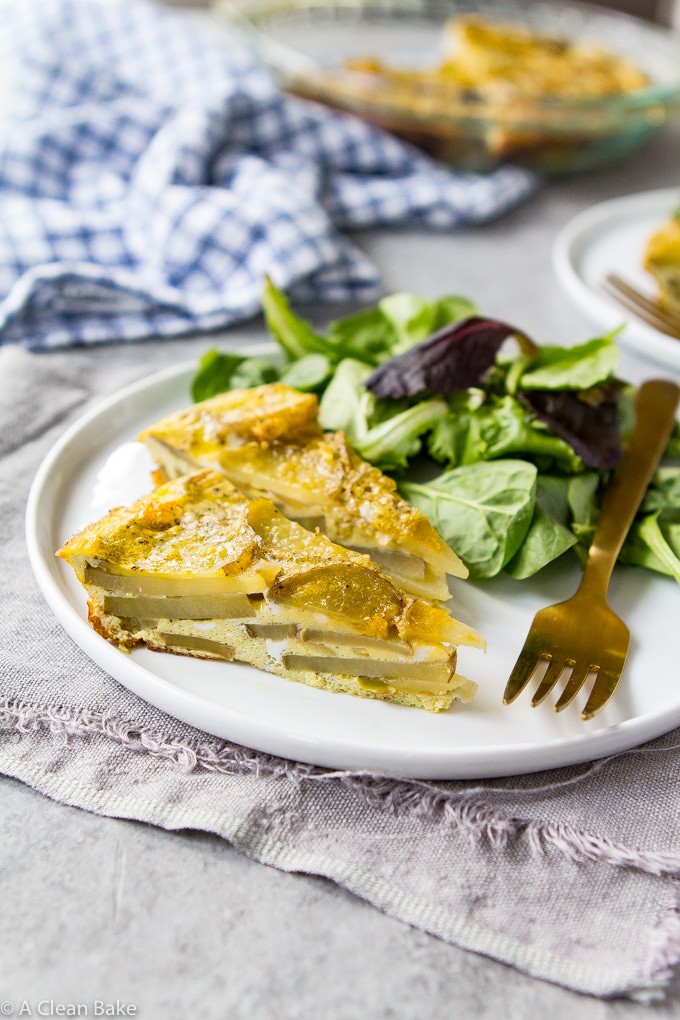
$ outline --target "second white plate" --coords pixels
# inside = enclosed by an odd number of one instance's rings
[[[536,610],[567,596],[575,589],[579,570],[566,561],[546,570],[534,581],[517,582],[507,578],[480,585],[457,582],[452,605],[454,613],[483,632],[488,641],[488,654],[462,648],[460,670],[480,683],[476,700],[439,714],[312,689],[240,664],[203,661],[140,649],[124,655],[88,626],[84,591],[69,568],[53,554],[68,537],[114,502],[130,499],[151,487],[144,455],[132,464],[126,491],[103,492],[96,480],[111,454],[152,422],[189,403],[189,383],[195,364],[177,367],[127,388],[84,416],[62,438],[36,474],[27,509],[27,540],[30,557],[39,585],[59,620],[78,645],[98,664],[128,689],[176,718],[215,735],[274,754],[332,768],[361,769],[422,778],[481,778],[535,771],[592,759],[634,746],[680,724],[680,685],[677,681],[680,656],[680,585],[641,570],[618,568],[612,584],[611,605],[628,623],[634,636],[628,666],[614,700],[594,721],[582,723],[576,703],[557,716],[547,706],[531,710],[528,692],[509,708],[502,705],[502,690]]]
[[[618,342],[639,354],[680,372],[680,342],[660,332],[635,317],[602,290],[601,282],[608,272],[615,272],[652,297],[656,295],[654,281],[642,268],[642,258],[646,242],[680,204],[680,188],[670,188],[632,195],[599,203],[572,219],[557,236],[553,251],[553,264],[558,281],[566,294],[598,329],[608,331],[626,323]]]

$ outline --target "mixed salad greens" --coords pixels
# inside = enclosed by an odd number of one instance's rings
[[[432,302],[403,292],[384,298],[377,306],[331,323],[322,335],[294,313],[285,296],[268,280],[262,297],[266,322],[284,357],[246,357],[210,350],[204,356],[192,385],[192,398],[198,402],[225,390],[279,381],[320,397],[320,426],[330,430],[343,429],[360,456],[395,476],[404,498],[421,509],[465,562],[474,578],[490,578],[503,571],[518,580],[529,577],[571,548],[583,555],[593,535],[605,482],[621,456],[626,434],[633,422],[634,387],[616,379],[617,351],[614,333],[573,347],[539,346],[511,325],[483,317],[468,299],[449,295]],[[643,566],[680,581],[680,427],[676,426],[662,461],[620,555],[621,562]]]

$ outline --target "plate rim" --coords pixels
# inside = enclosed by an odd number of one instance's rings
[[[454,780],[487,779],[526,774],[597,760],[614,753],[627,751],[680,725],[680,704],[648,712],[592,731],[558,737],[540,744],[528,741],[485,746],[455,747],[445,756],[440,748],[403,751],[406,761],[394,764],[394,749],[371,748],[363,741],[342,737],[318,747],[304,733],[282,732],[268,719],[258,718],[257,724],[265,737],[253,740],[249,728],[253,719],[240,709],[215,703],[180,687],[131,658],[96,633],[73,605],[57,579],[64,564],[48,561],[41,548],[40,520],[55,471],[73,443],[95,421],[117,406],[145,391],[187,378],[196,371],[196,359],[190,359],[148,375],[97,401],[64,431],[42,460],[30,486],[25,515],[25,534],[30,564],[39,587],[55,617],[84,653],[126,689],[173,718],[219,738],[247,746],[263,752],[325,768],[349,769],[402,778]],[[201,709],[209,705],[231,728],[230,736],[206,727],[205,721],[196,721]],[[358,755],[363,763],[348,764]],[[251,343],[247,350],[254,351],[257,345]]]
[[[652,211],[667,203],[677,205],[680,201],[680,186],[670,186],[616,197],[596,203],[572,217],[558,232],[552,247],[552,263],[554,273],[565,294],[588,320],[600,328],[614,328],[623,321],[624,327],[616,340],[638,357],[658,363],[669,369],[680,372],[680,342],[664,335],[615,303],[613,299],[591,287],[583,278],[577,269],[578,247],[586,244],[590,235],[621,213]],[[636,333],[644,337],[643,341],[636,339]]]

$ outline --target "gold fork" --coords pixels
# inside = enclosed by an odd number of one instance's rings
[[[654,328],[676,339],[680,339],[680,317],[668,311],[657,301],[650,298],[614,273],[610,273],[601,281],[602,289],[625,307]]]
[[[654,380],[642,385],[637,393],[635,426],[623,458],[610,480],[579,588],[569,600],[546,608],[537,613],[505,689],[503,700],[506,705],[515,700],[536,673],[548,664],[531,703],[534,708],[543,701],[562,677],[567,681],[554,711],[561,711],[573,700],[591,673],[597,674],[582,715],[582,719],[590,719],[609,701],[621,677],[629,648],[630,634],[625,624],[607,605],[606,596],[612,570],[624,540],[673,429],[680,388],[670,381]]]

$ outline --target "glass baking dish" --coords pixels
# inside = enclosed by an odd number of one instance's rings
[[[644,144],[661,126],[680,112],[680,36],[652,24],[591,5],[527,0],[471,0],[467,2],[428,0],[217,0],[216,9],[240,27],[287,91],[352,112],[412,142],[449,164],[484,171],[508,160],[553,175],[579,172],[613,161]],[[633,63],[648,76],[649,84],[628,92],[584,98],[558,94],[538,96],[526,91],[499,99],[436,81],[424,81],[396,90],[379,75],[348,68],[347,62],[375,58],[391,68],[409,71],[427,70],[437,65],[445,25],[450,19],[471,14],[502,24],[520,26],[563,39],[594,44]]]

